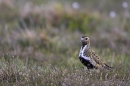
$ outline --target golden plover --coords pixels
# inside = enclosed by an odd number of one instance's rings
[[[82,35],[81,40],[82,45],[79,53],[79,58],[82,63],[82,64],[86,66],[88,70],[91,69],[100,69],[104,68],[108,69],[113,68],[104,63],[100,60],[98,54],[97,54],[92,50],[91,50],[89,37],[85,36],[83,36]]]

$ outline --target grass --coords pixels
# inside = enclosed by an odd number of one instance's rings
[[[1,74],[1,84],[2,86],[5,85],[45,85],[50,86],[50,85],[54,86],[61,85],[74,85],[79,86],[84,85],[82,86],[88,85],[92,85],[105,86],[121,85],[126,86],[130,84],[129,77],[130,77],[129,70],[128,66],[129,66],[128,62],[124,66],[125,61],[122,61],[122,59],[119,59],[121,57],[115,57],[115,58],[119,58],[118,59],[117,63],[112,65],[115,67],[113,69],[109,71],[105,70],[100,70],[100,72],[94,71],[94,70],[90,72],[86,69],[85,70],[80,63],[81,62],[76,63],[72,66],[70,66],[66,61],[66,67],[63,63],[62,66],[59,61],[57,63],[61,65],[59,66],[55,65],[51,65],[51,63],[46,64],[39,63],[31,60],[25,59],[27,60],[23,61],[17,57],[13,57],[7,56],[8,58],[8,60],[4,59],[6,58],[1,58],[0,66],[1,70],[0,72]],[[114,63],[116,62],[114,58],[114,60],[113,64]],[[109,59],[112,56],[108,56]],[[129,60],[128,58],[127,62]],[[79,66],[80,64],[81,66]]]
[[[48,4],[43,4],[43,8],[41,4],[37,1],[38,5],[34,3],[26,2],[26,6],[23,4],[21,4],[21,8],[18,8],[16,4],[14,7],[3,0],[0,5],[0,6],[6,8],[1,10],[0,11],[4,14],[0,14],[1,21],[0,24],[0,86],[9,86],[16,85],[21,86],[25,85],[38,86],[95,86],[129,86],[130,82],[130,67],[129,59],[130,51],[129,53],[130,44],[129,35],[130,37],[129,22],[129,18],[124,14],[123,16],[124,11],[117,12],[116,18],[111,18],[107,13],[109,12],[110,8],[106,6],[104,9],[97,8],[97,9],[90,7],[86,12],[86,8],[76,10],[72,8],[72,7],[62,3],[46,2]],[[111,70],[93,70],[89,71],[83,66],[79,60],[78,55],[81,46],[80,39],[81,35],[86,35],[90,37],[92,49],[96,51],[99,55],[101,60],[113,67],[115,67]],[[96,2],[91,1],[91,3],[93,6]],[[106,10],[107,12],[102,11],[100,10]],[[43,9],[45,5],[46,9]],[[100,7],[105,6],[104,4]],[[91,10],[95,9],[96,11]],[[130,12],[126,10],[129,13]]]

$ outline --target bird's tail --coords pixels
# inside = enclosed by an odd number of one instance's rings
[[[109,70],[114,68],[104,63],[104,68],[108,69]]]

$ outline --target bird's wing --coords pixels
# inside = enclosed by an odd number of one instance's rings
[[[92,53],[94,52],[91,52],[91,49],[86,49],[84,53],[85,57],[89,58],[89,62],[94,66],[96,66],[96,65],[98,61],[94,61],[96,60],[94,59]]]
[[[97,68],[101,68],[103,67],[107,69],[113,68],[108,65],[102,62],[99,57],[98,54],[96,54],[93,50],[89,49],[90,50],[86,50],[86,54],[88,58],[89,56],[90,60],[90,63],[94,65],[96,69]]]
[[[93,60],[98,64],[96,65],[100,65],[100,67],[105,67],[103,68],[110,69],[114,67],[111,67],[108,65],[102,62],[99,58],[98,54],[97,54],[93,51],[91,51],[91,55],[93,56],[91,56]]]
[[[99,58],[98,54],[96,53],[92,50],[91,51],[91,58],[98,64],[102,65],[102,62]]]

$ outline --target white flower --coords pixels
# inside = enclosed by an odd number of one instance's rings
[[[111,11],[109,15],[110,15],[110,17],[114,18],[116,15],[117,14],[113,11]]]
[[[123,2],[122,5],[125,9],[126,8],[128,7],[128,3],[127,2]]]
[[[78,9],[79,7],[79,3],[78,2],[74,2],[73,1],[72,6],[74,9]]]

